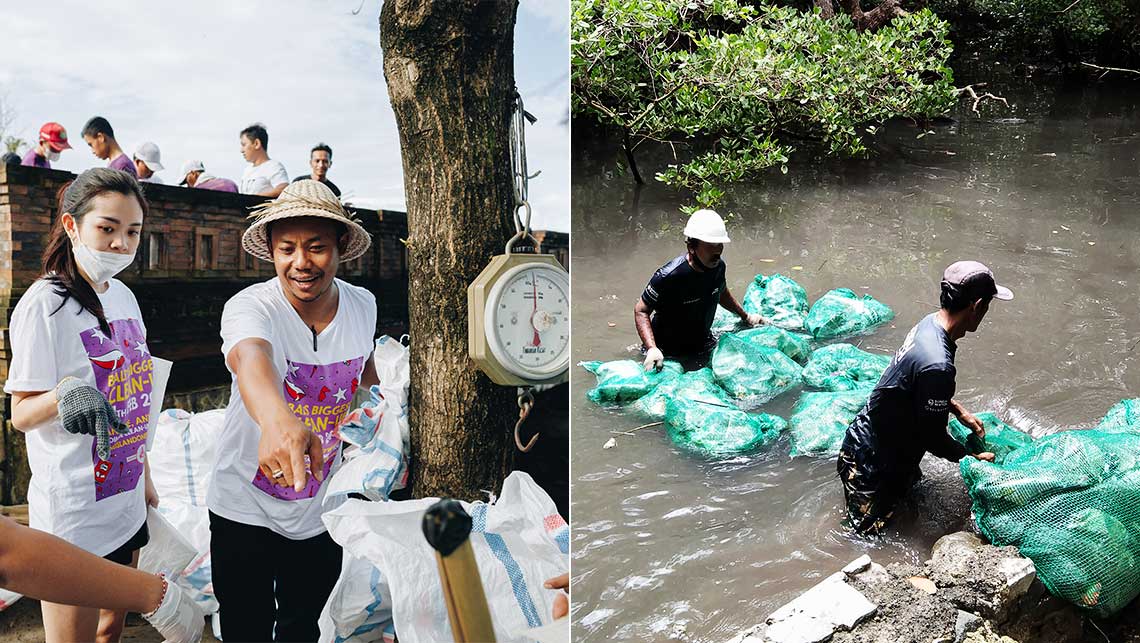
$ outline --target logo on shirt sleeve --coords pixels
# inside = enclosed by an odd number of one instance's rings
[[[925,411],[930,412],[943,412],[948,411],[949,405],[949,400],[943,399],[937,399],[931,398],[926,401],[925,407]]]

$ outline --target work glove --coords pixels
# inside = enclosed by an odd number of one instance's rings
[[[164,638],[167,643],[198,643],[201,639],[204,623],[204,614],[198,605],[175,583],[164,578],[165,589],[162,601],[154,612],[142,615]]]
[[[746,318],[746,322],[750,327],[754,327],[762,325],[765,321],[762,316],[756,313],[748,313]]]
[[[648,349],[645,354],[645,358],[643,364],[646,371],[653,370],[660,371],[663,366],[664,356],[661,350],[656,347]]]
[[[107,460],[109,456],[111,432],[124,430],[125,426],[120,422],[117,412],[97,389],[74,377],[67,377],[56,386],[57,408],[58,414],[64,429],[70,433],[95,436],[97,456],[102,460]]]

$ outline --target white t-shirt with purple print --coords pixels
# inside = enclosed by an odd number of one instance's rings
[[[347,413],[367,360],[373,352],[377,310],[374,295],[367,290],[336,279],[339,290],[338,310],[332,322],[317,336],[315,351],[312,332],[287,300],[277,277],[244,289],[228,301],[222,314],[221,331],[224,357],[243,339],[258,338],[266,340],[273,349],[273,362],[284,400],[295,415],[323,441],[325,481],[340,468],[341,443],[333,430]],[[261,431],[246,410],[234,375],[230,400],[225,416],[217,461],[207,499],[208,509],[226,519],[267,528],[290,539],[307,539],[326,531],[321,519],[322,504],[327,486],[310,476],[306,487],[299,494],[291,487],[276,485],[264,476],[258,465],[258,447]]]
[[[153,362],[146,343],[146,331],[134,294],[118,280],[110,280],[108,290],[98,296],[112,333],[103,333],[95,317],[72,300],[53,314],[63,300],[50,282],[41,278],[28,289],[13,311],[10,327],[12,360],[4,390],[8,393],[52,390],[64,377],[74,376],[97,388],[115,409],[127,429],[112,433],[110,456],[105,462],[96,455],[93,436],[67,433],[57,417],[26,433],[27,453],[32,474],[28,494],[31,527],[50,533],[101,557],[119,548],[139,530],[146,519],[144,471],[146,437],[151,403]]]

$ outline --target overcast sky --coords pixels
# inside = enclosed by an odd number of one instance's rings
[[[0,96],[16,114],[15,133],[33,142],[42,123],[55,120],[66,126],[74,147],[52,166],[76,172],[100,164],[79,137],[83,124],[94,114],[107,117],[127,155],[143,140],[159,144],[165,169],[158,176],[173,184],[183,160],[201,159],[210,173],[238,180],[245,165],[239,150],[239,131],[255,120],[268,125],[270,156],[284,163],[291,177],[308,173],[308,151],[319,140],[334,148],[334,163],[329,176],[355,205],[404,210],[404,199],[398,134],[383,78],[378,22],[381,2],[365,0],[359,15],[352,15],[362,0],[199,0],[187,3],[124,2],[91,4],[88,0],[4,3],[2,34],[7,54],[0,66]],[[568,4],[567,0],[521,0],[515,31],[516,81],[528,110],[540,119],[525,132],[530,172],[542,171],[530,184],[534,228],[569,231]]]

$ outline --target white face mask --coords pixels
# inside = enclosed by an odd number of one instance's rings
[[[54,162],[59,160],[61,153],[49,147],[48,150],[47,159]]]
[[[81,242],[77,237],[72,243],[73,253],[78,264],[91,280],[96,284],[102,284],[121,272],[133,262],[136,253],[124,254],[93,250]]]

